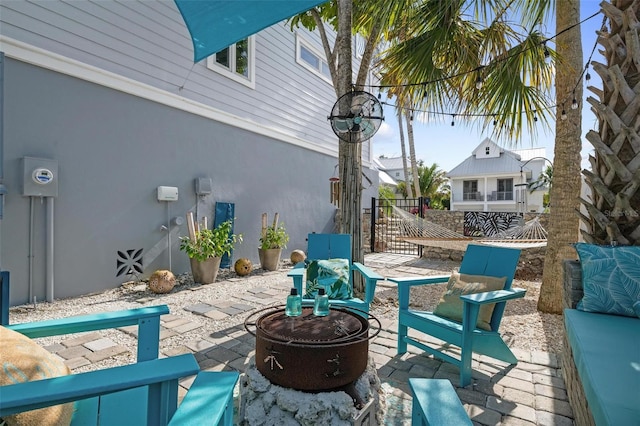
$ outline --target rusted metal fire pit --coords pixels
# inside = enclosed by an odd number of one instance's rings
[[[380,332],[380,321],[372,315],[363,313],[368,319],[350,310],[339,308],[331,308],[329,316],[317,317],[313,315],[311,307],[303,307],[302,316],[292,318],[285,315],[283,306],[262,309],[254,313],[245,320],[245,329],[256,337],[256,366],[259,372],[274,384],[303,391],[325,391],[347,386],[359,378],[366,369],[368,361],[368,342]],[[371,320],[377,324],[375,328],[370,327]],[[252,319],[260,315],[254,323]]]

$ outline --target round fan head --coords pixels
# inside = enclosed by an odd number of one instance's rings
[[[342,141],[353,143],[358,143],[370,139],[378,130],[384,118],[381,104],[375,96],[367,92],[361,91],[352,91],[340,97],[334,105],[329,118],[333,131]]]

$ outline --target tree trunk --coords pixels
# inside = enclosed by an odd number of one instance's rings
[[[361,209],[362,187],[361,181],[362,177],[362,168],[361,159],[362,147],[361,142],[348,143],[340,140],[339,145],[339,173],[341,188],[340,213],[338,227],[339,233],[346,233],[352,235],[352,261],[362,263],[364,259],[364,252],[362,244],[362,220]],[[338,29],[336,46],[338,59],[337,70],[338,80],[337,84],[339,97],[351,91],[353,86],[352,75],[352,46],[351,42],[352,14],[352,0],[338,0]],[[354,289],[357,293],[364,291],[362,281],[354,281]]]
[[[599,120],[599,131],[589,131],[586,138],[595,147],[595,156],[589,158],[593,170],[582,170],[592,194],[589,200],[581,199],[586,211],[582,216],[585,229],[582,234],[586,242],[599,244],[640,245],[640,165],[639,160],[640,146],[637,135],[638,119],[640,112],[637,83],[640,70],[640,50],[639,33],[640,3],[627,0],[618,0],[611,3],[603,2],[602,7],[610,26],[608,35],[603,29],[598,42],[605,50],[606,65],[592,61],[593,68],[603,80],[603,89],[588,88],[600,98],[589,97],[588,101]]]
[[[411,198],[415,198],[413,194],[413,189],[410,187],[408,179],[409,179],[409,172],[407,162],[404,133],[403,118],[403,114],[404,110],[400,107],[397,111],[398,124],[400,140],[403,169],[404,174],[405,186],[405,190],[410,197]]]
[[[404,114],[407,126],[407,136],[409,147],[411,168],[412,172],[411,174],[412,176],[414,192],[414,198],[418,198],[421,197],[421,193],[419,183],[419,177],[415,152],[414,138],[412,121],[411,116],[412,115],[409,108],[405,108]]]
[[[580,25],[562,33],[556,38],[556,48],[561,61],[556,68],[556,97],[558,106],[556,110],[556,131],[554,155],[553,184],[550,191],[550,211],[548,235],[541,290],[537,307],[540,312],[562,314],[562,259],[577,257],[575,251],[570,244],[577,242],[579,235],[579,219],[575,212],[579,208],[581,156],[581,120],[582,102],[578,102],[578,109],[571,108],[573,96],[578,100],[582,100],[582,84],[578,84],[583,66]],[[563,0],[556,2],[556,34],[580,22],[580,0]],[[564,120],[560,117],[565,111],[568,117]]]

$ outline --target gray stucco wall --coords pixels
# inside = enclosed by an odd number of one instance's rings
[[[54,278],[56,298],[84,294],[117,286],[129,278],[116,275],[117,251],[143,248],[147,262],[143,266],[146,275],[160,268],[168,268],[167,234],[159,228],[167,222],[167,203],[156,201],[156,188],[161,185],[179,187],[179,200],[169,204],[169,217],[181,216],[198,205],[198,213],[213,223],[213,206],[216,201],[235,202],[235,232],[244,234],[244,242],[237,246],[233,258],[246,257],[258,264],[257,250],[261,213],[279,213],[291,236],[287,251],[306,247],[305,237],[310,232],[328,232],[332,230],[335,207],[329,203],[329,184],[337,159],[332,157],[84,81],[7,58],[4,79],[4,176],[8,192],[1,228],[1,267],[11,272],[11,303],[27,303],[29,291],[29,248],[30,198],[22,196],[22,160],[24,156],[56,159],[59,163],[59,193],[54,205]],[[45,298],[46,199],[35,198],[33,204],[32,279],[34,294],[39,301]],[[184,225],[173,231],[171,253],[172,269],[175,274],[189,271],[188,259],[178,248],[177,234],[187,235]],[[209,176],[213,183],[213,194],[199,201],[195,193],[194,179]],[[364,192],[365,201],[376,193],[377,175],[365,169],[376,185]]]

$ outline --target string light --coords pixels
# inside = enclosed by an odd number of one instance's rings
[[[550,53],[547,47],[546,42],[545,40],[543,43],[543,51],[544,57],[546,62],[549,63],[551,59]]]
[[[380,90],[378,93],[378,99],[381,99],[382,97],[382,93]]]
[[[413,83],[398,85],[369,85],[370,88],[399,88],[416,86],[420,85],[423,86],[423,99],[427,99],[427,84],[445,81],[474,72],[478,73],[475,82],[476,88],[480,89],[484,82],[479,70],[485,67],[481,67],[466,72],[462,72],[455,75],[443,77],[432,81],[428,81],[417,83]],[[469,113],[455,114],[445,111],[434,111],[416,110],[425,114],[442,115],[452,115],[451,126],[455,126],[455,119],[456,115],[461,115],[464,117],[486,117],[490,116],[494,117],[493,122],[494,126],[498,124],[495,113]],[[579,104],[575,95],[576,89],[580,83],[580,79],[584,76],[586,81],[590,81],[589,65],[597,45],[597,40],[594,45],[588,60],[573,90],[573,94],[571,106],[572,109],[577,109]],[[550,58],[550,53],[546,45],[546,42],[571,29],[598,15],[598,12],[584,19],[580,22],[566,28],[555,35],[545,40],[541,43],[544,49],[544,53],[545,59]],[[550,110],[562,105],[561,120],[567,119],[566,111],[564,107],[566,99],[554,105],[547,106],[544,110]],[[532,110],[534,123],[538,121],[537,110]],[[403,107],[382,102],[382,104],[402,109]],[[604,27],[606,20],[606,15],[603,19],[602,26]],[[510,59],[514,55],[501,59],[504,60]]]
[[[455,126],[455,114],[452,114],[452,118],[451,125],[452,127]]]
[[[480,90],[482,88],[484,80],[483,79],[480,73],[479,71],[476,79],[475,84],[476,89]]]
[[[493,121],[493,125],[496,126],[497,126],[498,122],[497,119],[497,115],[495,114],[493,114],[494,119]]]

